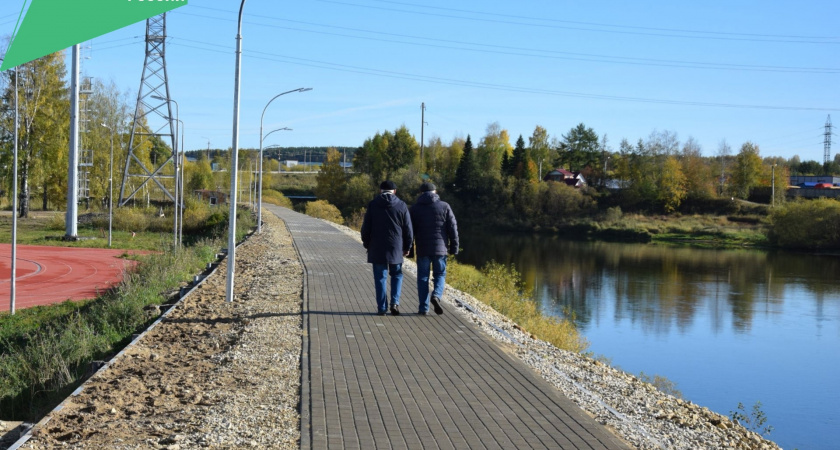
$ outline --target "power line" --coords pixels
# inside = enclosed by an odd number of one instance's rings
[[[498,17],[510,17],[518,19],[565,23],[580,25],[621,28],[625,29],[683,33],[691,33],[727,36],[760,37],[795,39],[813,39],[836,40],[840,38],[835,36],[810,36],[745,33],[723,32],[699,30],[664,28],[633,26],[574,21],[538,17],[522,16],[507,14],[490,13],[482,11],[468,10],[452,8],[439,7],[403,2],[384,0],[372,0],[376,2],[392,4],[422,8],[475,14]]]
[[[652,28],[647,31],[639,31],[599,29],[582,26],[574,26],[547,24],[532,23],[508,20],[477,18],[446,14],[425,12],[365,5],[333,0],[313,0],[320,2],[354,7],[415,14],[428,16],[460,19],[472,21],[555,29],[562,29],[620,34],[677,38],[734,41],[771,42],[815,44],[829,44],[833,45],[840,44],[840,39],[835,37],[806,37],[800,38],[785,36],[772,37],[769,35],[756,35],[752,37],[733,35],[728,37],[711,35],[711,32],[688,31],[678,32],[659,32]],[[706,36],[693,35],[690,33],[710,33]],[[604,27],[617,27],[614,25],[597,25]],[[768,36],[762,39],[761,36]]]
[[[311,26],[393,37],[451,44],[483,47],[491,50],[428,44],[390,39],[380,39],[369,37],[281,26],[249,21],[248,24],[284,30],[383,42],[447,49],[516,56],[616,64],[713,70],[829,74],[840,73],[840,68],[825,68],[755,65],[657,59],[580,53],[487,44],[472,42],[451,40],[382,32],[346,27],[320,24],[272,17],[263,15],[262,18]],[[232,21],[232,19],[215,17],[181,12],[185,15],[227,21]],[[219,10],[214,8],[197,7],[203,9]],[[517,52],[530,52],[539,54],[525,54]]]
[[[564,91],[480,82],[414,74],[394,71],[389,71],[288,56],[258,51],[252,51],[245,56],[258,59],[331,70],[392,78],[426,82],[435,84],[452,85],[478,88],[501,91],[551,95],[555,96],[629,102],[724,108],[774,110],[811,111],[840,111],[834,108],[739,104],[711,102],[687,101],[584,93],[568,91]],[[173,40],[173,44],[198,49],[226,53],[232,49],[215,44],[182,38]],[[178,40],[216,47],[212,49],[182,44],[178,44]]]

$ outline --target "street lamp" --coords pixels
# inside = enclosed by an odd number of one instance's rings
[[[10,314],[14,315],[16,311],[16,260],[17,248],[16,244],[17,230],[18,181],[18,143],[19,139],[18,135],[19,131],[18,80],[19,70],[15,68],[14,75],[15,118],[14,127],[13,173],[12,219],[11,244],[10,305]]]
[[[180,123],[179,114],[179,106],[178,102],[172,99],[162,97],[156,95],[152,95],[151,98],[162,101],[175,103],[176,109],[176,130],[173,142],[173,150],[175,155],[174,162],[175,179],[174,180],[174,217],[173,222],[174,248],[177,248],[179,243],[178,236],[179,225],[178,225],[179,183],[178,145],[179,123]],[[170,117],[165,118],[171,122],[172,118]]]
[[[258,225],[257,232],[261,234],[262,198],[262,175],[263,169],[262,165],[263,157],[263,139],[269,135],[263,136],[263,121],[265,113],[268,107],[274,100],[283,95],[295,92],[303,92],[311,90],[313,88],[298,88],[278,94],[268,101],[261,114],[260,127],[260,140],[259,163],[259,176],[258,183],[259,187],[258,202]],[[269,134],[279,130],[275,130],[267,134]]]
[[[110,134],[111,148],[110,147],[109,180],[109,218],[108,241],[108,247],[111,248],[112,244],[113,199],[113,155],[114,145],[113,132],[112,128],[102,122],[101,126],[109,130]]]
[[[175,215],[178,217],[178,243],[179,247],[182,246],[183,236],[183,215],[185,207],[184,182],[186,165],[184,159],[184,144],[185,126],[182,120],[176,119],[178,121],[181,138],[181,143],[176,153],[176,157],[178,161],[176,167],[180,168],[180,171],[175,175],[180,174],[180,177],[176,177],[176,183],[178,186],[178,190],[180,193],[180,202],[176,202],[177,206]]]
[[[246,0],[242,0],[239,11],[238,22],[238,28],[236,38],[235,63],[235,79],[232,142],[231,167],[231,191],[230,196],[228,249],[227,264],[226,297],[226,302],[232,302],[234,298],[235,254],[237,198],[236,194],[237,184],[239,137],[239,122],[241,57],[242,49],[242,38],[241,33],[244,5]]]

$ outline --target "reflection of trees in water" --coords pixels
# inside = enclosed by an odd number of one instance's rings
[[[628,320],[653,333],[667,333],[674,325],[682,332],[690,327],[699,311],[707,311],[713,332],[722,331],[729,319],[735,331],[742,332],[750,330],[754,313],[761,310],[770,315],[778,311],[788,283],[801,284],[817,298],[840,292],[840,285],[825,280],[833,280],[840,271],[840,258],[749,250],[738,251],[708,250],[637,244],[573,242],[544,236],[505,235],[485,238],[474,236],[466,238],[464,261],[478,266],[489,260],[515,265],[520,271],[527,286],[535,292],[535,298],[546,312],[559,316],[566,308],[575,312],[577,322],[583,328],[609,315],[602,313],[612,306],[608,296],[614,297],[613,321]]]

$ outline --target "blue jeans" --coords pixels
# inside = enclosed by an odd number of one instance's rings
[[[402,264],[381,264],[373,263],[373,273],[375,284],[377,306],[379,312],[385,312],[388,307],[388,303],[386,295],[386,282],[389,274],[391,283],[391,291],[390,302],[391,306],[398,306],[401,293],[401,288],[403,275],[402,268]]]
[[[430,265],[434,276],[432,297],[442,298],[445,286],[446,269],[447,255],[435,255],[433,256],[417,256],[417,282],[419,302],[419,312],[426,312],[429,308],[429,285]]]

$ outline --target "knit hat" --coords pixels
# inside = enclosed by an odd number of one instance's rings
[[[435,191],[436,187],[433,183],[429,182],[424,182],[420,187],[420,191],[423,192]]]
[[[380,184],[380,190],[388,190],[386,191],[396,190],[396,185],[393,181],[387,180]]]

